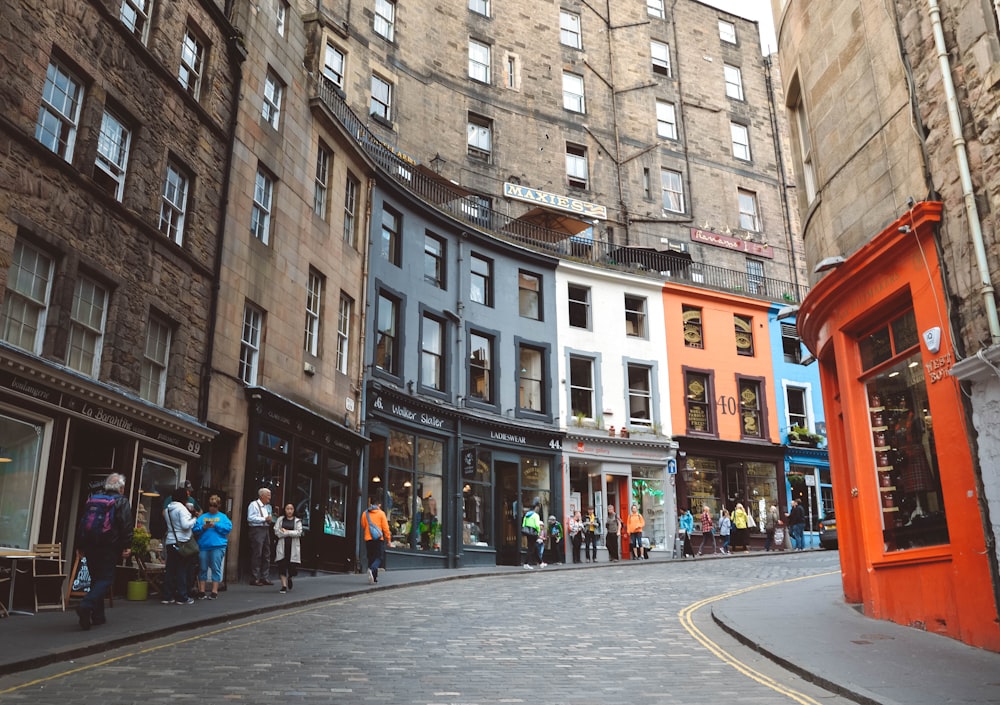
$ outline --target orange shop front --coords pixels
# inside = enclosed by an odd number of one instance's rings
[[[862,605],[866,615],[946,635],[979,647],[1000,651],[1000,634],[979,503],[979,492],[959,383],[947,373],[957,356],[950,332],[934,237],[941,215],[941,203],[920,202],[818,282],[800,308],[798,324],[803,340],[819,360],[823,397],[826,401],[832,479],[845,599]]]

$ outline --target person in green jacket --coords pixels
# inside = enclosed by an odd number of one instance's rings
[[[541,561],[541,554],[544,544],[543,528],[539,513],[540,505],[536,503],[533,508],[527,511],[522,521],[522,533],[526,538],[527,560],[523,567],[527,569],[532,569],[538,564],[545,566]]]

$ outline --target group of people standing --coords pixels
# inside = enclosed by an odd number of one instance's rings
[[[540,504],[536,503],[533,507],[527,510],[522,520],[522,533],[527,539],[527,553],[524,568],[544,567],[551,563],[563,563],[565,555],[565,536],[570,539],[572,563],[596,562],[598,542],[602,532],[601,522],[593,508],[583,512],[575,509],[567,520],[565,529],[554,515],[549,516],[546,524],[542,521]],[[648,559],[648,546],[644,546],[643,539],[644,521],[637,504],[633,504],[626,521],[621,521],[612,505],[608,507],[607,522],[604,528],[605,542],[610,562],[620,561],[621,532],[627,532],[632,560]],[[581,548],[584,554],[581,560]]]
[[[682,541],[682,557],[694,557],[703,555],[707,544],[711,543],[712,553],[730,554],[734,551],[750,552],[749,547],[750,530],[757,527],[757,522],[752,513],[747,511],[742,503],[736,503],[733,512],[723,507],[720,512],[717,527],[709,506],[703,505],[698,521],[701,532],[701,541],[697,555],[690,540],[694,533],[695,522],[690,509],[683,510],[679,519],[679,536]],[[765,536],[764,551],[779,550],[774,538],[778,528],[783,525],[777,506],[772,503],[761,519]],[[793,539],[797,528],[800,537],[804,520],[800,522],[802,511],[797,498],[792,503],[792,509],[788,517]],[[716,529],[722,541],[721,546],[716,543]]]

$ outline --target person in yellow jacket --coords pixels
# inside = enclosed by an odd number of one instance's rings
[[[638,504],[632,503],[626,525],[629,534],[631,554],[632,560],[640,560],[643,554],[642,541],[642,537],[644,526],[644,518],[639,512]]]
[[[369,502],[369,507],[361,516],[361,526],[365,541],[366,551],[369,569],[369,584],[375,584],[378,580],[378,570],[382,563],[383,552],[391,538],[391,533],[386,515],[379,506],[376,499],[372,498]]]

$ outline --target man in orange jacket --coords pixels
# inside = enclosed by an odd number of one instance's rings
[[[368,555],[368,583],[373,584],[378,583],[378,570],[382,563],[382,555],[383,546],[388,546],[392,533],[389,529],[389,521],[378,505],[378,501],[373,496],[368,502],[368,509],[361,516],[361,530],[365,536],[365,551]]]

